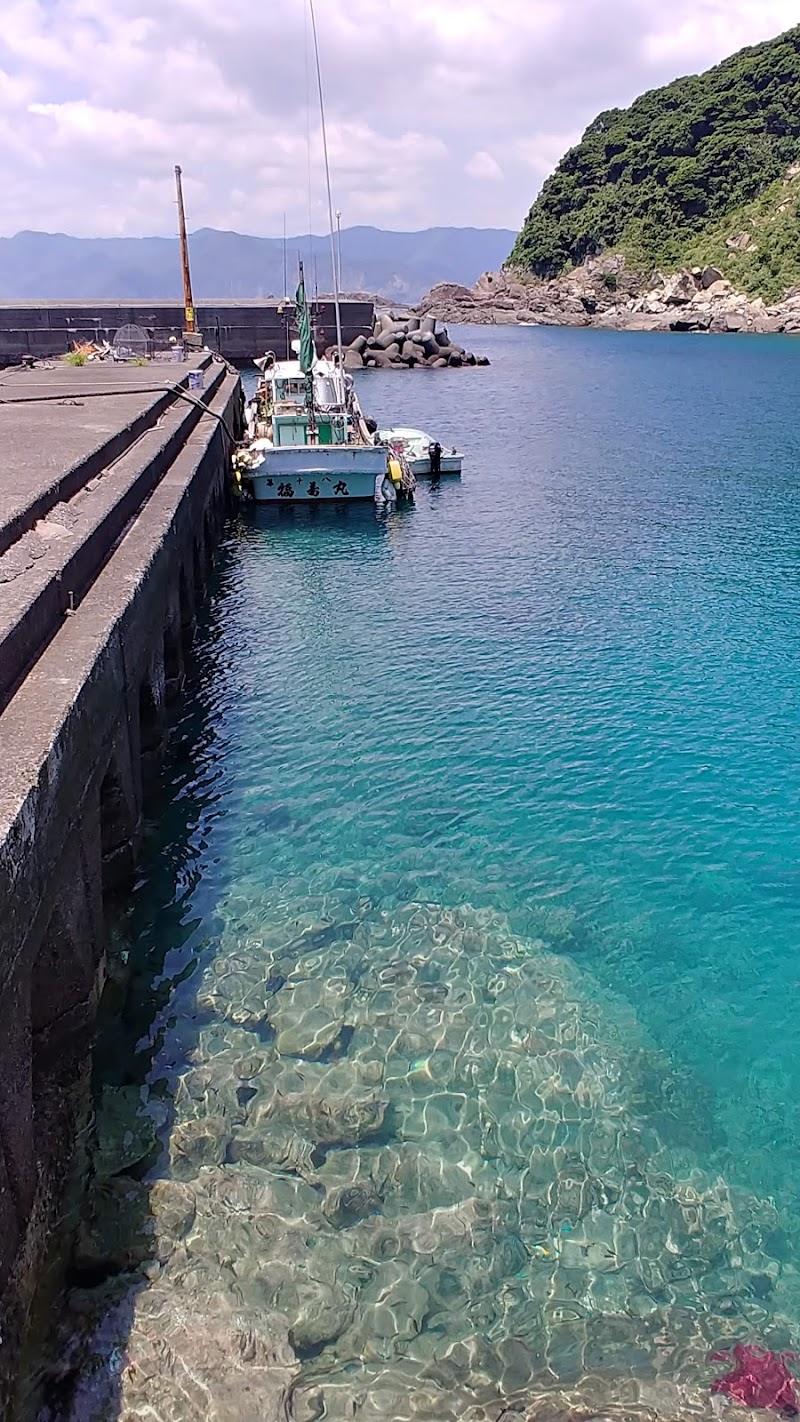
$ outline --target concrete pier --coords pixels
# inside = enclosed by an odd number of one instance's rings
[[[172,338],[179,340],[185,326],[183,306],[178,302],[157,301],[43,302],[18,303],[0,300],[0,367],[18,364],[27,357],[39,359],[57,357],[69,351],[75,341],[113,341],[116,331],[128,323],[142,327],[154,349],[165,349]],[[271,300],[204,301],[196,306],[197,327],[210,349],[233,361],[248,362],[270,350],[283,359],[290,354],[289,344],[297,335],[294,303]],[[359,335],[371,335],[375,308],[371,301],[345,300],[341,303],[343,342],[348,346]],[[334,302],[322,298],[311,303],[319,352],[336,341]]]
[[[159,759],[165,703],[182,690],[184,657],[213,542],[224,515],[231,439],[240,434],[241,390],[237,375],[208,354],[187,366],[112,367],[19,371],[4,376],[0,389],[0,784],[0,1417],[10,1416],[12,1385],[34,1279],[59,1208],[83,1111],[95,1010],[104,979],[105,915],[110,896],[126,884],[133,870],[149,768]],[[194,400],[184,398],[190,368],[203,370],[205,387]]]

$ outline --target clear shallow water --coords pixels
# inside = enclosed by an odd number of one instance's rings
[[[800,766],[797,754],[800,582],[800,346],[777,339],[724,341],[543,330],[462,332],[494,361],[490,370],[364,375],[361,404],[382,423],[419,426],[467,452],[464,480],[420,489],[415,507],[386,514],[369,507],[251,512],[232,526],[198,650],[198,671],[128,925],[140,1069],[118,1073],[135,1108],[142,1085],[164,1149],[149,1194],[163,1257],[131,1328],[132,1356],[189,1304],[199,1319],[236,1316],[259,1337],[285,1340],[266,1368],[277,1390],[293,1391],[292,1417],[356,1416],[461,1416],[498,1398],[581,1384],[594,1407],[615,1399],[663,1407],[702,1405],[714,1368],[703,1367],[710,1346],[747,1336],[784,1346],[800,1329],[795,1240],[798,1217]],[[116,1368],[115,1396],[149,1398],[140,1379]],[[88,1418],[102,1389],[93,1374],[72,1415]],[[158,1417],[187,1418],[162,1381]],[[251,1417],[242,1398],[219,1418]]]

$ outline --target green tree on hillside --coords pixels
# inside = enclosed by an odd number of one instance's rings
[[[764,195],[800,157],[800,26],[771,41],[748,48],[702,75],[684,78],[640,96],[627,110],[613,109],[599,115],[542,188],[511,255],[510,264],[550,278],[592,255],[619,248],[639,264],[676,265],[709,234],[714,234],[714,250],[719,247],[718,225]],[[781,223],[779,271],[789,280],[799,279],[785,253],[796,248],[787,219]],[[761,262],[773,289],[777,278],[769,251]],[[758,264],[750,263],[749,278],[752,288],[759,287]]]

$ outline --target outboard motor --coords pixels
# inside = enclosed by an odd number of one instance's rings
[[[438,441],[434,441],[429,446],[429,453],[431,472],[431,477],[438,477],[441,473],[442,447]]]

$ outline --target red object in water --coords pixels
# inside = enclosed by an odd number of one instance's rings
[[[711,1384],[711,1393],[722,1393],[746,1406],[776,1410],[787,1416],[796,1416],[800,1410],[795,1381],[786,1364],[797,1356],[791,1352],[775,1353],[761,1346],[738,1343],[732,1349],[716,1352],[709,1356],[709,1361],[733,1362],[733,1370],[717,1378]]]

